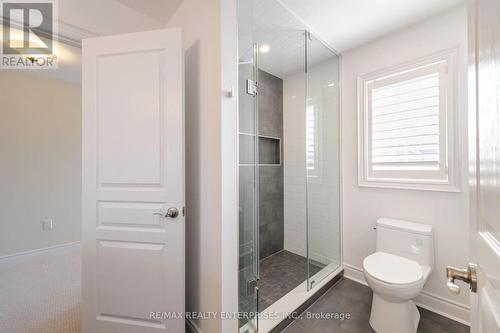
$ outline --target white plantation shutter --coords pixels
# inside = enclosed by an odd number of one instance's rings
[[[317,107],[318,107],[316,99],[310,99],[307,101],[306,112],[306,159],[307,177],[318,177],[318,149],[317,112]]]
[[[439,87],[439,71],[430,74],[373,89],[371,99],[371,159],[373,170],[390,170],[439,169],[439,154],[440,150],[439,129],[440,92]]]
[[[453,98],[453,77],[450,72],[452,63],[449,56],[396,70],[360,79],[360,119],[363,123],[359,127],[362,132],[360,143],[361,154],[360,159],[360,183],[372,181],[383,182],[400,182],[450,184],[450,169],[451,110]]]

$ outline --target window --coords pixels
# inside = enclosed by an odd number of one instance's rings
[[[358,112],[359,144],[359,186],[367,186],[403,188],[453,191],[457,191],[456,148],[454,142],[456,105],[455,101],[456,89],[455,69],[457,55],[456,49],[422,60],[413,64],[379,72],[359,78],[358,83],[359,108]]]
[[[319,119],[319,105],[317,97],[308,99],[306,107],[306,160],[307,176],[309,177],[316,178],[320,176],[319,163],[319,125],[318,127]]]

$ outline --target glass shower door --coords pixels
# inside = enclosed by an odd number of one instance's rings
[[[305,105],[306,139],[306,148],[307,196],[306,201],[307,221],[308,289],[312,288],[319,282],[339,267],[341,262],[341,221],[340,142],[340,57],[308,31],[306,35],[306,101]]]
[[[258,312],[265,313],[272,305],[283,306],[286,302],[278,302],[297,290],[310,289],[340,266],[340,207],[339,106],[339,57],[310,34],[300,22],[276,0],[238,0],[238,32],[239,164],[239,290],[240,332],[255,332],[269,323],[264,319],[259,323]]]
[[[253,0],[240,0],[238,4],[239,36],[238,82],[239,114],[238,134],[239,146],[239,269],[239,310],[240,314],[239,327],[241,332],[258,332],[258,290],[257,286],[259,274],[259,230],[258,226],[259,206],[259,181],[258,154],[257,135],[258,129],[257,94],[257,60],[256,47],[253,42],[252,27]]]

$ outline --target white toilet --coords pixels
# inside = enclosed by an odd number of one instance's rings
[[[385,218],[379,218],[377,222],[376,252],[364,259],[363,266],[365,279],[373,291],[373,300],[370,318],[370,324],[377,333],[415,333],[420,319],[420,315],[416,306],[412,299],[420,293],[434,266],[433,226],[400,220]]]

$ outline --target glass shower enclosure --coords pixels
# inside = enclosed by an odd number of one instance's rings
[[[298,290],[311,290],[338,269],[341,263],[340,101],[340,56],[307,29],[301,21],[274,0],[238,0],[239,86],[239,136],[239,307],[241,332],[258,331],[260,314],[270,309],[276,310],[283,299]]]

